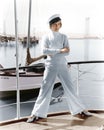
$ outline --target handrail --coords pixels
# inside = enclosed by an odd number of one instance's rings
[[[94,60],[90,61],[80,61],[72,62],[68,62],[68,64],[83,64],[96,63],[104,63],[104,60],[98,60],[92,61]]]
[[[94,61],[78,61],[68,62],[68,66],[70,64],[82,64],[95,63],[104,63],[104,60],[96,60]],[[29,66],[22,66],[18,68],[20,69],[26,69],[31,68],[38,67],[43,63],[38,63],[40,64],[36,64]],[[1,68],[0,71],[5,71],[12,70],[16,70],[16,68],[14,67],[10,67],[12,68]]]
[[[18,68],[20,69],[26,69],[31,68],[38,67],[43,63],[38,63],[40,64],[36,64],[29,66],[22,66]],[[16,67],[12,67],[10,68],[1,68],[0,71],[5,71],[12,70],[16,70]]]

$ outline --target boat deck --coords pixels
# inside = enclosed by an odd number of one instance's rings
[[[100,130],[101,127],[104,123],[104,112],[93,112],[91,117],[88,118],[84,120],[80,119],[79,119],[76,117],[71,116],[70,113],[66,112],[67,113],[61,113],[55,114],[48,116],[47,120],[42,120],[35,123],[26,123],[26,120],[27,118],[19,120],[20,121],[13,121],[6,123],[1,123],[0,130],[25,130],[23,129],[28,130]],[[102,128],[101,130],[103,130]]]

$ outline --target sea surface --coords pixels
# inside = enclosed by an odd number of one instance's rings
[[[75,39],[77,40],[73,39],[69,39],[70,51],[70,53],[68,57],[67,55],[67,60],[68,62],[73,61],[80,61],[97,60],[104,60],[104,40],[102,39]],[[16,46],[15,42],[10,42],[8,43],[0,43],[0,63],[4,68],[7,67],[7,68],[10,67],[15,67],[16,65]],[[26,44],[25,46],[20,43],[18,43],[18,50],[19,64],[20,66],[24,66],[25,65],[26,57]],[[30,52],[32,57],[36,57],[42,55],[41,50],[41,44],[39,43],[40,44],[35,44],[30,46]]]
[[[104,63],[98,64],[99,63],[95,63],[93,64],[85,64],[79,65],[79,81],[77,78],[78,74],[78,70],[77,65],[72,65],[69,68],[72,78],[73,83],[76,90],[77,92],[77,83],[79,92],[78,93],[83,102],[86,106],[87,109],[100,110],[104,110]],[[70,48],[71,48],[70,54],[66,58],[68,62],[75,61],[85,61],[100,60],[104,60],[104,40],[102,39],[69,39]],[[14,92],[12,96],[1,99],[0,100],[0,121],[10,120],[11,119],[15,119],[17,116],[16,94],[15,92]],[[0,43],[0,63],[4,68],[15,67],[16,65],[16,47],[15,42],[11,42],[6,44],[4,43]],[[63,111],[68,111],[68,105],[66,101],[66,97],[64,93],[64,90],[59,85],[59,88],[54,90],[53,93],[52,99],[50,104],[49,113]],[[35,95],[33,90],[26,93],[22,93],[20,99],[21,99],[20,108],[20,115],[21,117],[28,116],[30,115],[36,99],[37,98]],[[25,46],[20,43],[18,43],[19,47],[18,49],[19,55],[19,66],[23,66],[25,65],[26,57],[26,44]],[[42,55],[41,50],[41,44],[35,44],[30,46],[30,52],[32,57],[37,57],[41,55]],[[43,58],[42,60],[38,61],[39,62],[44,62]]]

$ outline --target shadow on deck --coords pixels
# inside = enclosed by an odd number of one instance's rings
[[[44,120],[38,121],[35,123],[26,123],[27,118],[23,118],[19,120],[16,120],[5,122],[0,123],[0,130],[25,130],[23,129],[28,130],[28,129],[31,130],[100,130],[101,127],[104,123],[104,110],[103,112],[99,111],[95,112],[93,112],[91,117],[88,118],[84,120],[80,119],[79,119],[76,117],[71,116],[70,113],[66,112],[57,113],[51,114],[49,114],[47,120]],[[102,128],[101,130],[103,130]]]

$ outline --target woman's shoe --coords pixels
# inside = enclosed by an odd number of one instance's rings
[[[80,119],[85,119],[91,116],[92,116],[90,112],[86,111],[84,111],[75,115],[74,116]]]
[[[82,114],[84,114],[84,115],[89,117],[93,115],[91,113],[87,111],[83,111]]]
[[[39,119],[43,119],[45,118],[38,117],[34,115],[30,117],[29,117],[27,121],[27,123],[31,123],[37,121],[41,120]]]
[[[76,117],[80,119],[85,119],[84,115],[81,114],[83,113],[79,113],[73,116]]]

